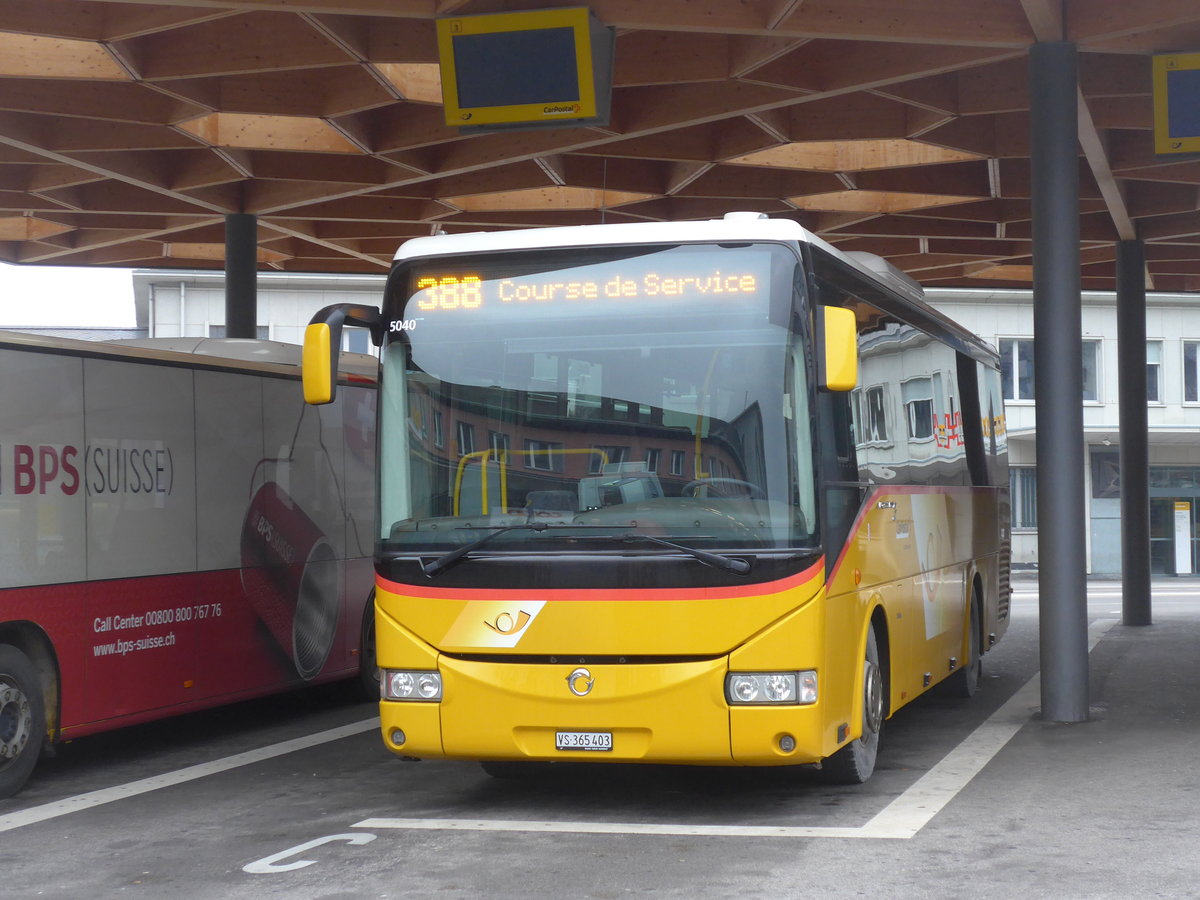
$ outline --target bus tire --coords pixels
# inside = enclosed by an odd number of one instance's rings
[[[863,665],[863,711],[862,734],[824,760],[821,767],[821,773],[828,782],[838,784],[861,784],[869,779],[875,767],[884,717],[884,674],[880,666],[877,639],[873,627],[868,632]]]
[[[33,770],[41,750],[45,728],[44,700],[36,667],[22,651],[10,645],[0,645],[0,799],[12,796],[22,788]]]
[[[380,674],[377,659],[376,644],[374,592],[372,592],[365,609],[360,635],[360,666],[356,683],[357,691],[366,700],[380,700]]]
[[[982,605],[977,591],[973,590],[968,623],[968,631],[969,655],[967,664],[959,668],[950,675],[944,683],[948,697],[971,698],[978,692],[982,676],[982,652],[981,631]]]

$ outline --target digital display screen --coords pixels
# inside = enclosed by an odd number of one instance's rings
[[[497,271],[469,265],[418,269],[410,275],[411,292],[403,310],[406,320],[429,316],[436,319],[451,313],[464,318],[490,313],[504,315],[535,309],[550,317],[595,314],[682,312],[692,309],[710,311],[712,307],[755,306],[753,301],[769,292],[770,254],[761,251],[727,250],[714,252],[714,248],[698,252],[694,249],[639,255],[622,261],[538,271]]]
[[[453,36],[453,42],[459,106],[463,108],[506,106],[552,102],[574,102],[580,100],[575,44],[575,30],[570,27],[529,30]]]

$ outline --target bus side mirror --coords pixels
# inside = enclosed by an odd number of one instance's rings
[[[841,307],[819,306],[821,317],[818,333],[824,338],[820,343],[819,385],[824,391],[845,392],[857,388],[858,378],[857,328],[854,312]]]
[[[375,346],[381,344],[383,332],[382,315],[377,308],[352,304],[337,304],[323,309],[315,314],[306,329],[302,353],[302,379],[304,398],[307,404],[320,405],[330,403],[335,398],[342,327],[346,325],[369,328]]]

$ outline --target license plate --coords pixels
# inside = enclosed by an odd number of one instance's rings
[[[604,732],[558,731],[555,740],[556,749],[560,751],[612,751],[612,732]]]

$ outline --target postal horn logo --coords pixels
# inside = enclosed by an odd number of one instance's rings
[[[501,613],[492,620],[485,620],[484,624],[493,631],[502,635],[512,635],[521,632],[529,622],[531,618],[530,613],[519,609],[515,617],[507,611]]]
[[[594,684],[594,678],[587,668],[581,667],[575,669],[565,678],[569,689],[574,695],[581,697],[588,695],[592,689]]]

